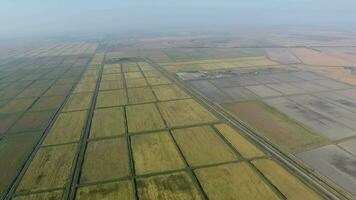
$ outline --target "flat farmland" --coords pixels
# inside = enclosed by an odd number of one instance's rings
[[[100,83],[100,89],[99,89],[100,91],[109,90],[113,90],[122,89],[123,87],[123,82],[120,78],[120,80],[112,80],[106,81],[102,80]]]
[[[75,112],[61,113],[58,117],[56,121],[49,132],[43,143],[45,145],[61,144],[62,143],[77,142],[79,141],[82,131],[83,130],[87,112],[85,111],[79,111]]]
[[[226,124],[217,124],[219,125],[214,125],[214,126],[229,142],[244,158],[248,158],[261,157],[265,155],[263,152],[245,138],[239,133]]]
[[[129,167],[128,150],[127,146],[126,139],[122,138],[117,138],[113,139],[101,140],[89,142],[86,152],[84,162],[82,167],[82,171],[80,179],[80,183],[84,183],[91,182],[100,181],[117,178],[129,176]]]
[[[238,157],[234,153],[221,139],[211,127],[205,126],[201,126],[203,127],[198,127],[182,129],[174,130],[173,135],[177,143],[184,155],[188,162],[192,166],[206,165],[210,164],[232,161],[238,159]]]
[[[264,103],[257,101],[248,101],[246,102],[242,102],[227,104],[223,105],[225,108],[239,119],[250,125],[252,127],[265,137],[272,141],[275,144],[284,149],[287,149],[292,152],[299,151],[305,148],[318,144],[325,142],[326,139],[320,135],[301,125],[297,123],[292,119],[287,117],[273,108]]]
[[[105,107],[109,107],[116,106],[124,105],[127,103],[127,99],[125,90],[121,89],[122,90],[117,90],[103,91],[99,92],[96,104],[97,108]]]
[[[142,87],[138,88],[131,88],[127,90],[129,103],[131,104],[146,103],[151,102],[155,102],[156,100],[156,99],[151,88],[147,87]]]
[[[65,186],[69,180],[70,172],[74,158],[75,153],[78,145],[72,144],[68,145],[56,146],[53,147],[41,148],[38,152],[35,157],[32,161],[30,165],[22,179],[16,191],[16,193],[30,192],[49,189],[56,188],[60,188]]]
[[[178,86],[169,84],[170,85],[160,85],[152,87],[153,91],[157,97],[158,100],[161,101],[171,100],[178,99],[189,98],[189,96],[180,88]]]
[[[169,200],[178,199],[186,200],[191,199],[195,200],[202,199],[199,194],[192,181],[188,174],[180,172],[181,173],[176,173],[172,174],[155,176],[146,178],[142,178],[137,180],[138,194],[139,198],[144,200],[157,199],[165,199]]]
[[[188,99],[186,100],[182,100],[162,102],[158,104],[163,116],[167,123],[171,127],[189,125],[203,123],[207,123],[217,121],[217,118],[213,115],[207,110],[192,99]]]
[[[51,192],[47,192],[36,194],[23,195],[19,196],[16,196],[12,199],[17,200],[39,200],[54,199],[58,199],[62,198],[63,192],[64,191],[55,191]]]
[[[297,179],[290,173],[281,167],[275,162],[271,160],[267,159],[254,160],[253,163],[273,184],[279,188],[279,189],[287,199],[295,200],[300,199],[301,196],[306,199],[311,200],[321,199],[321,197],[305,185],[299,180]]]
[[[160,132],[158,133],[146,134],[142,135],[132,136],[131,139],[136,174],[143,174],[174,170],[184,168],[185,164],[179,154],[178,150],[168,132]]]
[[[238,163],[236,164],[232,164],[222,165],[215,167],[205,168],[196,170],[196,173],[199,180],[209,199],[257,199],[265,200],[270,199],[280,199],[265,182],[261,179],[257,173],[253,171],[249,165],[245,163]]]
[[[136,105],[128,106],[126,111],[127,115],[128,130],[130,133],[135,132],[139,132],[153,130],[161,129],[165,128],[165,125],[161,116],[155,104],[143,104],[141,105]]]
[[[78,94],[73,94],[70,96],[63,109],[64,112],[75,111],[82,110],[86,110],[88,109],[92,99],[92,93],[80,93]]]
[[[90,133],[90,138],[97,138],[104,137],[121,135],[125,134],[126,128],[125,129],[125,124],[124,109],[121,107],[115,107],[111,108],[95,109],[94,114],[92,121]]]
[[[96,200],[100,199],[115,200],[135,200],[134,199],[133,183],[131,181],[122,181],[110,183],[80,187],[77,192],[76,196],[76,200]]]

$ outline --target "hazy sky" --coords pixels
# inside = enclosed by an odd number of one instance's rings
[[[71,34],[80,33],[108,33],[113,32],[124,33],[132,31],[141,32],[159,32],[169,29],[194,30],[205,27],[233,29],[237,27],[253,26],[302,25],[339,26],[350,27],[356,24],[356,0],[174,0],[61,0],[1,0],[0,5],[0,37],[19,36],[29,36],[67,33]]]

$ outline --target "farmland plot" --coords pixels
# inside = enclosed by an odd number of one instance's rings
[[[143,87],[148,85],[145,79],[143,78],[134,78],[132,79],[126,79],[126,84],[127,88],[139,87]]]
[[[135,164],[135,168],[136,174],[143,174],[159,172],[173,170],[183,168],[185,167],[185,165],[179,154],[179,153],[168,132],[157,132],[159,133],[154,133],[135,136],[131,136],[131,140]]]
[[[70,96],[69,97],[63,109],[62,108],[62,112],[76,111],[83,110],[87,110],[89,107],[92,100],[93,93],[80,93],[78,94],[73,94]]]
[[[10,132],[18,132],[37,131],[43,131],[46,127],[54,113],[54,111],[44,111],[40,112],[29,112],[24,114],[15,124],[9,131]]]
[[[45,145],[59,144],[71,142],[78,142],[82,133],[84,126],[87,114],[87,112],[85,111],[80,111],[78,112],[74,112],[62,113],[60,114],[51,128],[43,143]]]
[[[25,174],[22,179],[15,193],[29,192],[64,187],[68,181],[72,165],[77,147],[77,145],[73,144],[68,145],[54,146],[53,147],[41,148],[36,154]]]
[[[21,98],[19,99],[14,99],[10,101],[2,107],[0,109],[0,114],[9,113],[23,112],[25,111],[35,102],[36,98]]]
[[[129,176],[129,164],[127,143],[125,138],[116,138],[114,139],[99,140],[97,141],[89,142],[86,152],[81,174],[80,181],[82,183],[86,183],[90,182],[101,181],[115,178],[119,178]]]
[[[55,110],[58,109],[63,102],[65,98],[65,96],[53,96],[49,97],[43,97],[39,98],[37,102],[32,106],[30,110],[33,111],[39,111],[53,109]]]
[[[235,199],[248,200],[252,199],[259,200],[264,200],[279,199],[278,197],[266,184],[251,168],[248,164],[244,163],[239,163],[233,164],[222,165],[215,167],[204,168],[195,170],[195,171],[200,182],[209,199]]]
[[[115,107],[113,108],[95,109],[94,114],[92,121],[90,132],[90,138],[97,138],[110,136],[121,135],[125,134],[125,126],[124,109],[120,107]]]
[[[153,86],[154,85],[170,84],[172,82],[164,76],[159,76],[157,77],[147,77],[147,80],[148,84]]]
[[[127,99],[125,90],[121,89],[122,90],[120,90],[100,91],[98,94],[96,103],[96,107],[98,108],[107,107],[118,106],[127,104]]]
[[[268,87],[264,85],[256,85],[254,86],[246,86],[247,90],[248,89],[260,97],[264,98],[265,97],[269,97],[280,96],[283,94],[279,92]]]
[[[189,96],[181,89],[178,86],[174,85],[158,85],[160,86],[156,86],[152,87],[153,90],[159,101],[171,100],[178,99],[188,98]]]
[[[160,114],[155,105],[156,104],[141,104],[143,105],[138,105],[128,106],[126,112],[127,112],[128,128],[128,129],[130,133],[134,132],[147,131],[161,129],[165,128],[165,126]]]
[[[172,127],[188,125],[203,123],[214,122],[219,120],[207,110],[195,101],[191,99],[182,100],[163,102],[159,103],[159,109],[161,110],[163,117],[166,121],[169,126]]]
[[[181,129],[174,130],[173,133],[174,137],[178,144],[184,156],[190,165],[194,166],[205,165],[224,162],[230,161],[238,159],[232,150],[221,139],[211,127],[207,126],[198,127]]]
[[[119,80],[105,81],[101,80],[99,89],[100,91],[109,90],[113,90],[122,89],[123,87],[123,82],[121,79]]]
[[[96,185],[87,186],[78,188],[78,189],[75,200],[79,200],[103,200],[101,199],[110,200],[135,200],[134,196],[133,185],[131,181],[126,180],[124,181],[115,182],[111,183],[108,183]]]
[[[196,89],[204,95],[210,99],[215,102],[221,103],[225,102],[229,102],[233,99],[231,97],[223,92],[223,90],[221,90],[216,87],[208,81],[206,80],[201,80],[197,81],[190,81],[190,84]]]
[[[160,199],[172,200],[176,199],[187,200],[195,200],[202,199],[199,194],[192,181],[188,174],[183,172],[178,172],[180,173],[175,173],[166,175],[162,175],[145,178],[141,178],[137,180],[138,194],[139,198],[143,200]]]
[[[131,104],[143,103],[152,102],[156,101],[156,99],[152,91],[149,87],[141,87],[139,88],[131,88],[127,90],[129,102]]]
[[[13,198],[11,199],[16,200],[46,200],[57,199],[61,199],[63,194],[63,191],[61,190],[59,191],[46,192],[40,193],[31,194],[20,196],[16,196]]]

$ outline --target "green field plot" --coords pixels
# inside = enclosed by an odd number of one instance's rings
[[[143,103],[152,102],[156,101],[156,99],[152,91],[149,87],[142,87],[138,88],[132,88],[128,89],[128,96],[129,102],[130,104]]]
[[[258,200],[274,200],[279,198],[256,173],[252,169],[248,164],[244,163],[238,163],[234,164],[221,165],[217,167],[204,168],[195,170],[197,177],[201,184],[209,199],[228,199],[251,200],[251,199]]]
[[[131,142],[133,151],[133,155],[135,164],[135,168],[136,174],[145,174],[165,171],[178,169],[186,167],[185,165],[179,154],[179,153],[171,137],[168,132],[160,132],[158,133],[154,133],[135,136],[131,136]]]
[[[181,129],[177,129],[173,131],[173,135],[179,146],[184,156],[190,165],[194,166],[205,165],[224,162],[231,161],[239,159],[234,153],[232,149],[226,144],[223,141],[211,127],[207,126],[200,126],[202,127],[197,127]]]
[[[193,182],[187,173],[183,172],[178,172],[180,173],[175,173],[166,175],[162,175],[145,178],[141,178],[137,180],[137,187],[139,199],[144,200],[160,199],[171,200],[177,200],[175,199],[184,200],[195,200],[202,199],[194,185]]]
[[[68,85],[66,84],[70,85],[74,85],[76,82],[77,81],[76,78],[62,78],[58,79],[55,83],[54,86],[61,85]],[[51,89],[53,87],[52,85]]]
[[[130,172],[129,168],[128,147],[127,148],[126,138],[114,138],[116,139],[101,140],[90,142],[89,143],[86,150],[84,162],[82,167],[82,171],[80,179],[80,182],[83,183],[105,180],[124,177],[129,176]]]
[[[79,94],[72,94],[68,99],[62,111],[63,112],[73,111],[84,110],[88,109],[90,106],[93,94],[91,93],[81,93]]]
[[[100,89],[100,91],[107,90],[113,90],[122,89],[123,87],[123,82],[120,78],[120,80],[107,81],[103,81],[103,79],[100,83],[99,91]]]
[[[137,87],[141,87],[146,86],[148,85],[145,79],[143,78],[135,78],[131,79],[126,79],[126,84],[128,88]]]
[[[21,98],[19,99],[14,99],[10,101],[2,107],[0,109],[0,114],[9,113],[23,112],[25,111],[35,102],[36,98]]]
[[[113,80],[121,81],[122,79],[121,74],[117,73],[119,74],[106,74],[102,75],[102,79],[100,80],[105,81],[115,81]]]
[[[96,81],[89,81],[91,82],[78,83],[75,88],[73,92],[74,93],[90,92],[94,92],[96,84]]]
[[[0,108],[6,104],[8,104],[6,103],[10,100],[0,100]]]
[[[126,181],[122,181],[110,183],[95,185],[82,187],[78,188],[75,200],[130,200],[135,200],[134,196],[135,196],[133,188],[133,184],[131,181],[127,180]]]
[[[147,63],[143,62],[138,62],[140,63],[137,63],[143,72],[144,71],[149,71],[154,70],[156,69]]]
[[[18,95],[18,97],[35,97],[40,96],[50,87],[53,82],[52,80],[37,80],[31,85]]]
[[[46,127],[52,117],[54,113],[54,111],[43,111],[41,112],[30,112],[23,115],[15,124],[9,131],[10,132],[18,132],[37,131],[43,131]]]
[[[312,146],[317,144],[324,143],[327,141],[324,137],[311,131],[298,123],[287,116],[264,103],[259,101],[250,101],[246,102],[240,102],[236,103],[224,104],[223,106],[228,110],[235,116],[249,125],[257,131],[257,132],[273,142],[275,144],[284,149],[288,150],[292,152],[296,152]]]
[[[178,99],[189,98],[189,95],[187,94],[181,89],[178,86],[169,84],[170,85],[163,85],[155,86],[152,88],[158,99],[159,100],[161,101]]]
[[[212,122],[217,121],[216,117],[198,103],[192,99],[185,100],[179,100],[175,101],[161,102],[158,104],[164,118],[170,127],[189,125],[195,124]]]
[[[5,133],[12,125],[12,123],[13,125],[18,118],[19,118],[20,114],[9,114],[7,115],[0,115],[0,122],[1,120],[0,127],[0,135]]]
[[[0,142],[0,182],[0,198],[4,191],[10,184],[13,178],[15,178],[19,170],[31,151],[34,146],[40,135],[39,133],[28,133],[20,135],[14,136],[10,136],[3,138]]]
[[[171,81],[165,77],[164,76],[161,76],[157,77],[147,77],[147,80],[148,84],[153,85],[169,84],[171,83]]]
[[[271,181],[286,198],[292,200],[297,200],[301,198],[311,200],[322,199],[321,197],[295,177],[275,162],[271,160],[267,159],[262,159],[260,160],[254,160],[253,163],[264,175],[267,179]]]
[[[125,79],[141,78],[144,78],[141,72],[137,71],[139,72],[128,72],[124,73],[125,77]]]
[[[11,200],[54,200],[61,199],[63,194],[63,191],[61,190],[57,191],[47,192],[32,194],[20,196],[16,196]]]
[[[75,142],[79,141],[82,131],[84,127],[87,114],[87,112],[85,111],[77,111],[79,112],[74,112],[62,113],[60,114],[51,128],[43,143],[43,145],[61,144],[71,142]]]
[[[136,72],[140,71],[140,69],[136,63],[132,62],[130,63],[124,63],[122,64],[122,68],[123,72]]]
[[[53,96],[49,97],[43,97],[39,98],[39,100],[31,107],[30,111],[37,111],[48,110],[53,109],[54,110],[58,109],[63,102],[65,97],[66,96]]]
[[[5,88],[0,91],[0,99],[7,99],[12,98],[19,94],[24,89],[33,82],[31,81],[17,81],[19,82],[12,83]]]
[[[96,109],[93,116],[92,121],[90,133],[90,138],[97,138],[110,136],[121,135],[125,134],[125,126],[124,109],[121,107],[115,107],[113,108]]]
[[[143,105],[138,105],[128,106],[126,111],[127,113],[128,127],[128,131],[131,132],[147,131],[165,128],[165,126],[160,114],[155,105],[156,104],[141,104]]]
[[[127,99],[125,90],[121,89],[122,90],[99,91],[97,98],[96,105],[97,108],[106,107],[118,106],[127,104]]]
[[[150,71],[143,71],[144,76],[148,78],[153,77],[160,77],[164,75],[160,72],[156,70],[152,70]]]
[[[55,188],[60,188],[65,186],[69,179],[72,166],[77,148],[77,144],[71,144],[67,145],[63,145],[43,148],[39,149],[26,172],[21,180],[17,189],[15,193],[30,192]]]
[[[58,83],[54,84],[50,89],[48,89],[44,95],[45,96],[63,95],[64,95],[68,94],[73,86],[73,84],[63,84]]]
[[[220,124],[218,125],[214,125],[215,127],[232,145],[243,157],[248,158],[259,157],[264,156],[264,153],[255,146],[236,131],[229,126],[225,124]]]

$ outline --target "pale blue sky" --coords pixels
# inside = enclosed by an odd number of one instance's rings
[[[195,31],[202,27],[214,27],[228,30],[238,27],[250,26],[250,27],[287,25],[294,26],[303,25],[338,26],[350,27],[356,25],[356,0],[175,0],[61,0],[1,0],[0,5],[0,37],[16,36],[37,35],[88,33],[100,33],[150,32],[157,32],[169,29],[191,30]]]

